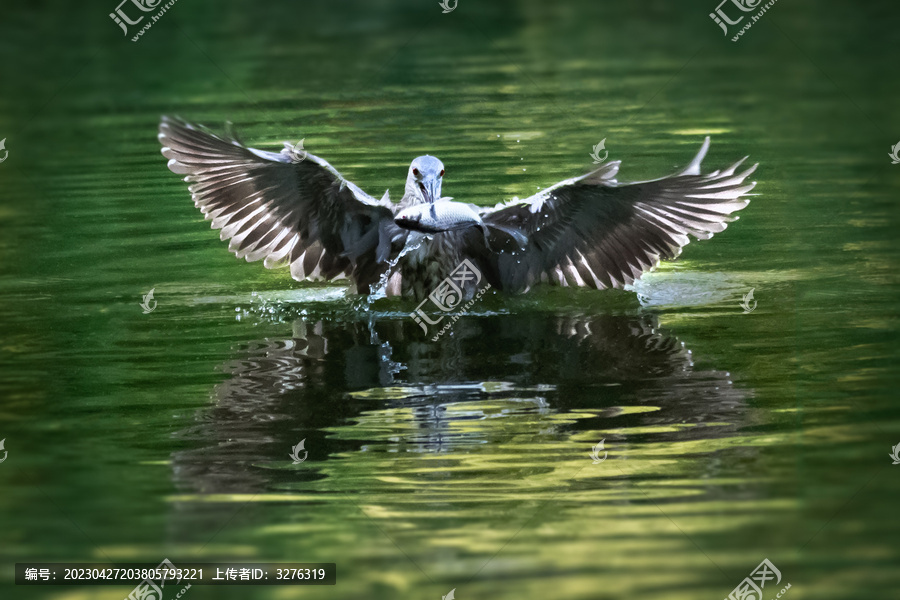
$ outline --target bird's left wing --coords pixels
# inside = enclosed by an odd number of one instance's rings
[[[524,247],[497,253],[478,251],[479,237],[469,232],[466,237],[469,253],[478,257],[493,283],[505,291],[522,292],[541,282],[553,285],[604,288],[619,288],[632,283],[661,260],[675,258],[690,240],[688,235],[704,240],[725,229],[732,213],[745,207],[749,201],[746,196],[756,183],[744,181],[755,170],[756,164],[735,175],[743,160],[722,171],[701,174],[700,165],[709,147],[708,137],[698,154],[686,169],[671,176],[652,181],[620,184],[615,178],[620,162],[611,162],[589,174],[562,182],[526,200],[504,204],[481,215],[487,227],[499,226],[520,231],[528,238]]]
[[[394,206],[386,197],[379,202],[344,178],[326,161],[311,154],[286,148],[280,154],[247,147],[231,135],[221,136],[201,127],[176,118],[162,117],[158,136],[170,170],[185,177],[195,204],[224,240],[230,239],[229,249],[238,257],[251,261],[264,259],[267,268],[289,264],[293,279],[333,279],[353,276],[361,293],[383,273],[389,258],[398,252],[406,233],[393,223]]]

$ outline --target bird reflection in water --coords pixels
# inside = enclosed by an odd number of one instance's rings
[[[179,433],[194,447],[174,455],[176,484],[187,493],[255,493],[285,482],[322,479],[323,462],[360,452],[441,453],[447,455],[509,440],[525,431],[566,437],[581,431],[618,430],[606,436],[609,447],[626,440],[639,444],[649,428],[658,428],[653,441],[679,441],[727,436],[748,419],[745,400],[751,393],[732,384],[728,371],[695,368],[692,352],[672,335],[660,329],[654,315],[553,316],[519,315],[465,316],[454,325],[453,335],[431,344],[410,319],[294,321],[292,337],[251,342],[236,348],[235,357],[221,366],[226,378],[213,389],[213,405],[200,413],[192,427]],[[274,467],[287,462],[287,451],[303,438],[310,455],[301,469]]]

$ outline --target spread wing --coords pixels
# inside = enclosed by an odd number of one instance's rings
[[[238,257],[251,261],[265,260],[266,268],[289,265],[293,279],[333,279],[352,277],[361,293],[385,270],[387,261],[401,250],[406,233],[393,223],[394,206],[387,198],[377,201],[345,179],[327,162],[313,155],[293,150],[288,144],[280,154],[248,148],[231,135],[221,136],[179,119],[162,117],[158,136],[170,170],[185,177],[195,204],[224,240],[230,239],[229,249]]]
[[[675,258],[690,240],[689,236],[704,240],[725,229],[732,213],[745,207],[750,202],[746,196],[756,183],[744,181],[756,168],[756,164],[735,175],[744,158],[727,169],[702,175],[699,167],[710,145],[708,136],[699,153],[686,169],[671,176],[648,182],[620,183],[615,180],[620,161],[612,162],[589,174],[562,182],[528,199],[499,206],[482,215],[485,225],[519,230],[529,238],[522,249],[497,253],[481,252],[475,247],[479,242],[478,236],[468,234],[469,253],[478,256],[496,285],[508,291],[522,292],[541,282],[564,286],[582,286],[600,289],[625,287],[656,266],[660,260]]]

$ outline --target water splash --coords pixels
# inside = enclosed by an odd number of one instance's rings
[[[393,259],[388,261],[388,265],[385,271],[381,275],[377,283],[370,285],[370,292],[366,299],[370,306],[376,301],[386,297],[386,290],[389,280],[393,273],[394,268],[403,257],[421,247],[424,242],[432,237],[418,232],[411,232],[408,237],[406,243],[400,253]]]

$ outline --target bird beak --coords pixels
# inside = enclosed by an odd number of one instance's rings
[[[424,183],[426,202],[432,203],[439,199],[440,199],[441,189],[441,179],[438,177],[434,177],[425,182]]]

